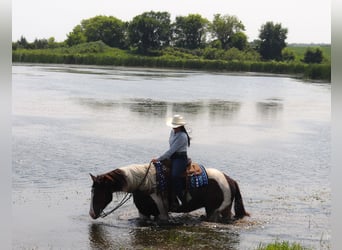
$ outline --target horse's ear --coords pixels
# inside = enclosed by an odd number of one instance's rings
[[[94,182],[95,182],[96,178],[97,177],[93,176],[90,172],[89,174]]]

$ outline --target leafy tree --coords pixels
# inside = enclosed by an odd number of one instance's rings
[[[210,26],[211,33],[214,38],[216,38],[221,41],[222,47],[222,48],[227,49],[231,47],[235,47],[232,45],[236,45],[238,44],[230,44],[233,43],[232,38],[235,33],[240,32],[245,30],[245,28],[241,21],[235,16],[231,16],[227,15],[222,16],[219,14],[215,14],[212,22]],[[240,37],[241,39],[241,34]]]
[[[294,61],[295,59],[295,52],[292,50],[286,47],[282,50],[281,54],[282,52],[282,60],[285,61]]]
[[[28,42],[24,36],[22,36],[21,35],[20,40],[17,41],[17,44],[18,48],[22,48],[29,49],[33,47]]]
[[[134,17],[132,21],[128,24],[128,35],[131,46],[137,47],[140,52],[145,53],[150,49],[159,49],[169,45],[171,37],[171,27],[170,14],[167,12],[158,12],[150,11]]]
[[[262,25],[259,36],[260,40],[260,46],[258,49],[263,59],[268,60],[281,60],[282,56],[281,57],[281,52],[286,46],[285,40],[286,40],[288,31],[286,28],[282,28],[281,24],[275,24],[272,22],[267,22],[266,24]]]
[[[83,31],[88,43],[89,42],[102,40],[102,41],[109,46],[113,47],[124,48],[125,44],[125,34],[126,28],[124,22],[112,16],[104,16],[100,15],[89,19],[82,20],[81,25]]]
[[[224,53],[225,51],[221,49],[211,47],[207,47],[203,49],[203,58],[211,60],[217,59],[224,60]]]
[[[247,36],[242,32],[236,32],[230,37],[229,42],[229,47],[232,48],[236,48],[240,50],[242,50],[246,49],[247,45]]]
[[[217,40],[214,40],[210,42],[209,42],[208,46],[211,48],[222,49],[222,44],[220,40],[216,39]]]
[[[33,43],[33,48],[36,49],[44,49],[48,48],[48,43],[47,39],[38,39],[36,38]]]
[[[68,34],[67,37],[66,41],[65,41],[68,46],[71,46],[79,44],[84,43],[88,40],[87,39],[85,35],[84,30],[81,25],[78,25],[74,27],[73,31]]]
[[[203,47],[206,41],[206,34],[209,21],[205,18],[198,14],[190,14],[187,16],[177,16],[174,26],[174,41],[176,46],[178,47],[190,49],[194,49],[198,48]]]
[[[225,59],[229,61],[235,60],[238,61],[242,61],[244,58],[244,53],[238,49],[236,48],[233,48],[226,50],[225,55]]]
[[[59,47],[64,43],[60,43],[56,42],[54,37],[50,37],[47,41],[48,41],[48,48],[55,48]]]
[[[304,56],[304,60],[302,60],[306,63],[318,63],[318,64],[322,62],[323,60],[323,53],[321,49],[319,48],[313,49],[315,48],[308,48],[305,53]]]

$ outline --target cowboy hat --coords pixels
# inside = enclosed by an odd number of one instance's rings
[[[183,117],[179,115],[174,115],[173,118],[169,118],[166,124],[171,127],[173,128],[177,128],[185,125],[186,123]]]

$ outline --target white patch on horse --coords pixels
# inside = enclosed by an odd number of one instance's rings
[[[153,199],[157,206],[160,213],[158,219],[163,220],[168,220],[169,218],[167,208],[168,208],[166,203],[165,205],[164,203],[160,196],[155,193],[155,192],[150,195],[152,199]]]
[[[228,183],[223,173],[220,171],[216,169],[212,168],[207,168],[206,170],[207,174],[210,179],[215,179],[223,193],[223,201],[220,206],[216,211],[217,211],[221,212],[231,204],[231,191]]]
[[[127,179],[128,186],[124,187],[123,186],[123,191],[128,192],[133,192],[137,190],[144,191],[149,191],[150,193],[156,190],[156,184],[157,186],[155,175],[156,173],[155,168],[152,164],[149,169],[149,164],[134,164],[136,165],[131,165],[119,168],[122,170],[124,174]]]
[[[133,192],[137,190],[143,191],[147,191],[156,204],[160,214],[158,218],[161,220],[168,220],[169,216],[168,215],[167,206],[166,208],[162,199],[156,192],[157,185],[156,180],[156,171],[154,166],[152,164],[149,168],[149,164],[134,164],[136,165],[131,165],[120,168],[123,172],[127,181],[128,185],[127,187],[123,187],[123,191],[128,192]]]

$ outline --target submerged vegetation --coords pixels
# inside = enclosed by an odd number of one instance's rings
[[[288,30],[280,25],[269,21],[260,28],[259,39],[248,43],[243,23],[235,16],[215,14],[212,22],[198,14],[190,14],[186,16],[178,16],[175,21],[171,22],[169,13],[149,11],[135,17],[129,22],[124,22],[112,16],[98,16],[83,20],[67,35],[67,39],[62,42],[55,42],[54,38],[44,39],[37,39],[32,43],[27,42],[24,37],[17,41],[12,43],[12,62],[49,63],[77,64],[152,67],[226,71],[255,72],[295,75],[297,77],[330,81],[331,75],[330,45],[310,46],[288,46],[285,41],[287,37]]]

